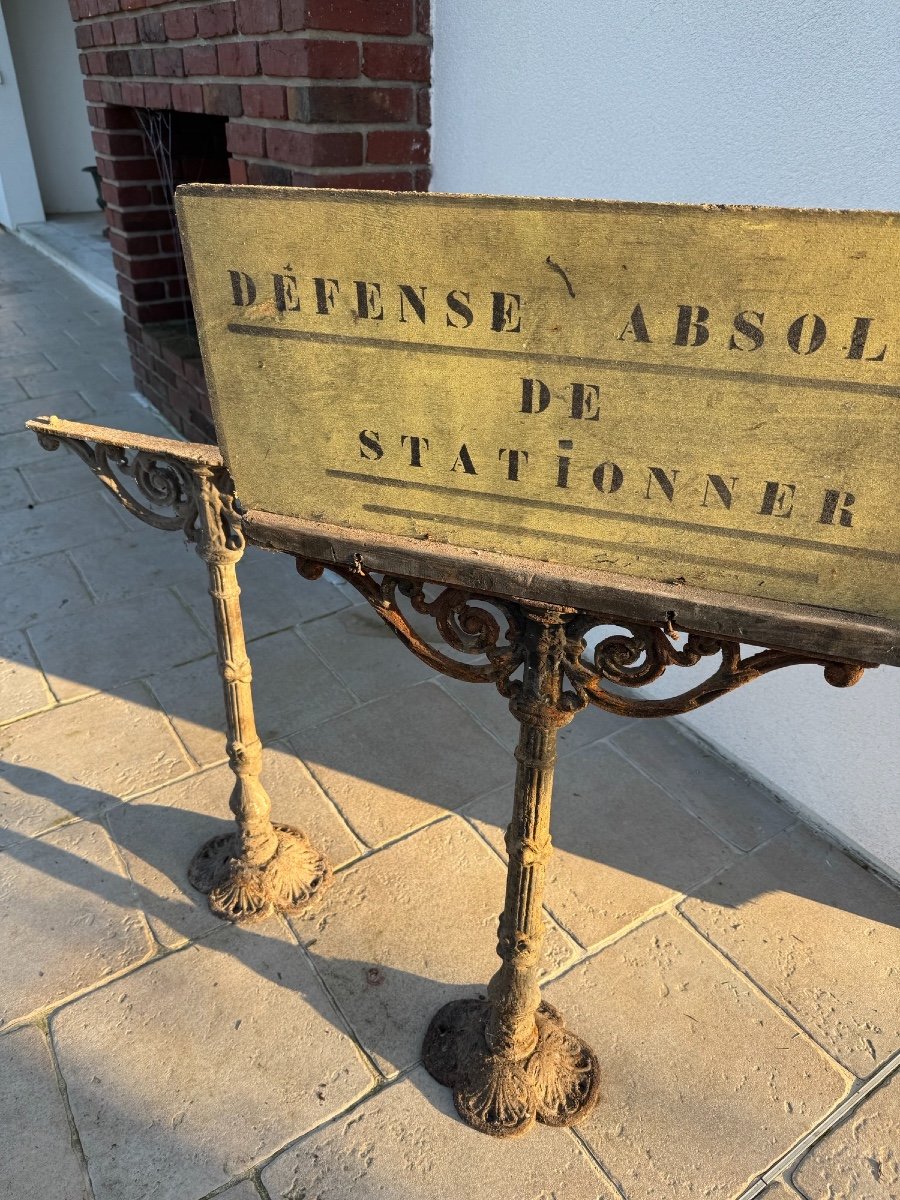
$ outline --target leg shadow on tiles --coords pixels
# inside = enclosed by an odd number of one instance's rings
[[[36,769],[7,765],[10,778],[32,793],[50,789],[57,804],[69,793],[83,819],[59,825],[56,831],[43,837],[17,840],[0,851],[0,864],[21,864],[35,874],[15,909],[17,941],[30,942],[26,930],[32,918],[46,919],[45,906],[27,903],[42,875],[69,887],[86,890],[113,907],[142,911],[158,939],[168,948],[179,949],[194,940],[216,945],[215,933],[233,928],[209,912],[205,898],[187,883],[187,865],[196,847],[204,840],[231,829],[229,821],[163,804],[122,803],[113,796],[66,785]],[[449,999],[483,988],[485,982],[474,978],[457,986],[389,967],[381,959],[361,961],[315,954],[315,909],[308,921],[291,921],[301,944],[326,988],[360,1039],[389,1074],[415,1064],[422,1035],[433,1010]],[[119,863],[112,855],[99,864],[66,847],[66,836],[99,828],[107,835],[107,821],[114,830],[113,842],[126,859],[139,861],[149,884],[115,870]],[[268,962],[256,952],[265,922],[240,926],[238,930],[254,946],[253,963],[269,982],[281,984],[275,951]],[[229,938],[231,952],[239,955],[243,937]],[[421,1031],[409,1026],[417,1015],[422,1025]],[[334,1012],[322,1011],[331,1020]]]

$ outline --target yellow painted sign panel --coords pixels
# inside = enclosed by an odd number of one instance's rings
[[[640,580],[675,581],[745,597],[781,600],[900,620],[900,215],[887,214],[195,186],[179,189],[178,208],[220,442],[244,506],[363,531],[397,534],[558,564],[592,568]]]

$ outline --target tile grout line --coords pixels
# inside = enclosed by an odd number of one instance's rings
[[[11,1020],[0,1027],[0,1038],[21,1028],[45,1022],[49,1023],[61,1010],[110,985],[116,983],[171,953],[177,953],[194,943],[188,943],[176,948],[165,948],[160,952],[156,940],[151,935],[148,939],[147,952],[144,957],[73,992]],[[141,916],[145,916],[142,909],[137,909]]]
[[[666,784],[650,774],[640,762],[617,744],[616,736],[625,731],[615,731],[610,735],[612,748],[629,764],[658,788],[685,813],[699,822],[702,826],[739,855],[746,855],[756,850],[758,846],[770,841],[772,837],[792,827],[796,822],[796,816],[782,804],[775,805],[790,818],[786,826],[749,849],[739,846],[723,833],[710,824],[705,818],[691,808],[676,795],[671,792]],[[772,803],[772,797],[767,795],[766,799]],[[719,760],[724,764],[725,760]]]
[[[861,1087],[846,1098],[761,1176],[761,1181],[767,1185],[775,1181],[777,1177],[796,1164],[801,1156],[853,1111],[888,1078],[900,1069],[900,1051],[893,1054],[876,1073],[863,1083]]]
[[[848,1092],[852,1092],[853,1084],[858,1078],[851,1070],[838,1061],[828,1048],[820,1043],[816,1036],[792,1013],[781,1003],[759,982],[708,937],[682,911],[676,911],[673,915],[716,956],[726,962],[745,983],[764,1000],[767,1005],[775,1011],[819,1052],[831,1067],[844,1081]]]
[[[337,669],[330,664],[313,644],[300,630],[300,622],[289,628],[297,636],[306,649],[307,648],[323,667],[351,697],[355,702],[356,707],[361,707],[374,701],[366,701],[356,693],[340,674]],[[383,697],[375,697],[380,700]]]
[[[70,1103],[68,1093],[68,1085],[62,1072],[53,1038],[50,1029],[49,1016],[45,1016],[37,1023],[44,1036],[49,1052],[63,1104],[69,1131],[71,1147],[77,1158],[85,1189],[85,1197],[94,1200],[95,1195],[88,1162]]]
[[[97,815],[96,823],[105,833],[112,847],[114,856],[121,868],[123,877],[128,884],[133,898],[135,912],[139,914],[150,944],[154,949],[154,958],[159,951],[167,949],[157,936],[149,917],[146,906],[141,897],[141,886],[134,878],[124,851],[114,834],[109,819],[110,814],[121,806],[116,805],[104,810]]]
[[[609,1172],[577,1126],[571,1126],[568,1130],[585,1154],[595,1167],[598,1173],[621,1200],[628,1200],[623,1188]]]
[[[366,1094],[390,1082],[390,1079],[379,1066],[373,1057],[366,1051],[346,1013],[317,967],[314,958],[287,917],[279,915],[302,958],[307,964],[333,1006],[344,1026],[344,1030],[359,1056],[371,1075],[373,1085]]]

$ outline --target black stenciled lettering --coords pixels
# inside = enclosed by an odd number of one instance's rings
[[[383,457],[384,451],[380,443],[380,435],[377,431],[363,430],[359,432],[360,450],[360,457],[367,460],[376,461]]]
[[[593,485],[600,492],[606,494],[612,494],[620,489],[624,481],[624,474],[621,468],[614,462],[606,461],[595,467],[592,476]]]
[[[706,323],[709,319],[709,310],[702,306],[683,305],[679,305],[674,345],[683,347],[692,346],[697,347],[707,342],[709,337],[709,331]],[[693,330],[693,339],[691,336]]]
[[[676,468],[668,474],[663,468],[650,466],[645,498],[652,499],[652,486],[654,481],[670,503],[674,501],[675,482],[679,473]]]
[[[600,390],[598,385],[577,382],[572,384],[571,415],[572,419],[582,419],[592,421],[598,421],[600,417],[600,411],[593,406],[599,402]]]
[[[521,316],[522,300],[520,295],[495,290],[492,294],[492,317],[491,328],[493,332],[505,332],[512,333],[521,331]]]
[[[724,478],[716,474],[708,474],[701,507],[709,507],[708,499],[711,487],[726,510],[730,510],[733,502],[733,494],[737,481],[737,477],[732,477],[730,485],[726,484]]]
[[[317,311],[318,315],[327,315],[334,309],[336,302],[336,297],[340,290],[339,283],[336,279],[316,277],[313,282],[315,287]]]
[[[571,461],[569,456],[560,454],[558,457],[558,465],[556,486],[560,488],[568,488],[569,469]],[[568,439],[563,439],[558,442],[558,450],[572,451],[574,443]]]
[[[647,343],[651,342],[641,305],[636,304],[623,330],[617,335],[617,339],[623,341],[629,336],[640,342]]]
[[[886,343],[877,354],[865,357],[866,344],[873,319],[868,317],[857,317],[852,332],[850,346],[846,358],[852,360],[863,360],[873,362],[880,362],[885,359],[887,348]]]
[[[425,437],[403,434],[401,437],[401,446],[404,446],[408,441],[410,445],[410,466],[415,467],[422,467],[421,454],[423,447],[426,452],[429,448],[429,439]]]
[[[737,337],[733,333],[729,341],[729,349],[750,352],[760,349],[764,342],[764,336],[762,325],[765,313],[746,310],[739,313],[734,317],[733,326],[736,333],[742,335],[749,344],[738,341]],[[756,318],[756,323],[749,320],[750,316]]]
[[[827,330],[825,322],[820,315],[807,313],[795,319],[788,328],[787,335],[787,343],[791,350],[798,354],[806,355],[816,352],[826,340]],[[805,348],[804,345],[806,324],[809,318],[813,318]]]
[[[367,281],[354,281],[357,297],[357,313],[360,319],[383,320],[384,314],[380,284]]]
[[[526,413],[543,412],[549,406],[551,395],[549,387],[540,380],[532,378],[522,378],[522,401],[521,412]],[[535,392],[538,394],[535,402]]]
[[[513,449],[501,448],[498,455],[499,461],[503,460],[504,455],[508,455],[507,468],[507,479],[511,481],[519,481],[520,464],[527,465],[529,457],[528,451],[519,449]]]
[[[853,493],[832,489],[828,489],[825,494],[822,511],[819,520],[820,524],[834,524],[836,514],[838,518],[838,523],[844,527],[852,527],[853,515],[849,508],[855,503],[855,497]]]
[[[244,307],[252,305],[256,299],[257,291],[255,283],[251,277],[245,273],[235,270],[228,270],[231,284],[234,305]]]
[[[474,318],[473,311],[469,303],[470,299],[470,293],[458,290],[452,290],[447,295],[446,304],[449,311],[446,317],[446,323],[449,328],[466,329],[472,325]],[[462,323],[452,318],[451,313],[458,317],[462,318]]]
[[[278,274],[273,274],[273,290],[276,310],[281,312],[290,311],[299,311],[301,306],[299,297],[296,292],[297,284],[296,276],[289,274]],[[290,266],[285,266],[285,272],[290,271]]]
[[[407,323],[405,304],[407,302],[422,324],[426,323],[425,293],[427,288],[423,285],[417,290],[409,284],[399,284],[400,296],[400,314],[399,319],[401,323]]]
[[[463,471],[467,474],[473,475],[477,474],[472,458],[466,444],[461,444],[458,455],[451,469],[452,472]]]
[[[761,515],[790,518],[793,508],[793,502],[797,486],[793,484],[784,484],[778,481],[767,481],[764,491],[760,511]]]

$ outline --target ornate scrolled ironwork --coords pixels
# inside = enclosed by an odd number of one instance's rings
[[[627,621],[619,617],[556,608],[563,615],[558,664],[564,686],[560,695],[560,707],[573,714],[591,704],[625,717],[660,717],[687,713],[781,667],[804,664],[822,666],[827,683],[837,687],[853,686],[864,672],[861,665],[771,648],[743,656],[739,641],[693,632],[684,635],[672,627]],[[424,581],[371,573],[358,562],[352,567],[328,563],[327,568],[351,584],[413,653],[433,669],[460,680],[494,684],[507,699],[516,691],[513,676],[524,661],[523,636],[526,615],[552,606],[539,606],[444,586],[433,600],[427,598]],[[670,667],[692,668],[714,657],[720,660],[708,676],[676,696],[660,698],[642,697],[628,694],[659,680]],[[399,597],[406,597],[415,612],[433,618],[446,643],[457,653],[487,658],[485,663],[464,663],[435,648],[415,629],[399,604]],[[326,568],[324,564],[297,558],[298,571],[307,578],[318,578]],[[607,628],[618,630],[602,637],[588,650],[590,632]],[[490,610],[501,613],[502,623]]]
[[[509,696],[510,678],[522,663],[521,618],[514,604],[497,598],[469,593],[453,587],[443,588],[433,600],[427,598],[424,582],[386,575],[378,579],[360,566],[352,567],[329,564],[328,569],[350,583],[366,600],[403,643],[425,664],[445,675],[468,682],[494,683],[503,695]],[[487,658],[485,663],[469,663],[455,659],[429,643],[415,628],[400,605],[398,595],[407,598],[415,612],[434,619],[438,629],[451,648],[460,653]],[[297,557],[297,569],[305,578],[317,579],[326,568],[324,564]],[[493,616],[492,608],[501,614],[502,621]]]
[[[187,462],[151,451],[135,450],[55,433],[50,428],[34,430],[43,449],[54,450],[63,445],[79,457],[124,507],[137,518],[158,529],[169,531],[182,530],[189,540],[196,541],[198,536],[198,503],[192,468]],[[123,482],[123,477],[134,480],[137,494],[130,491]]]

